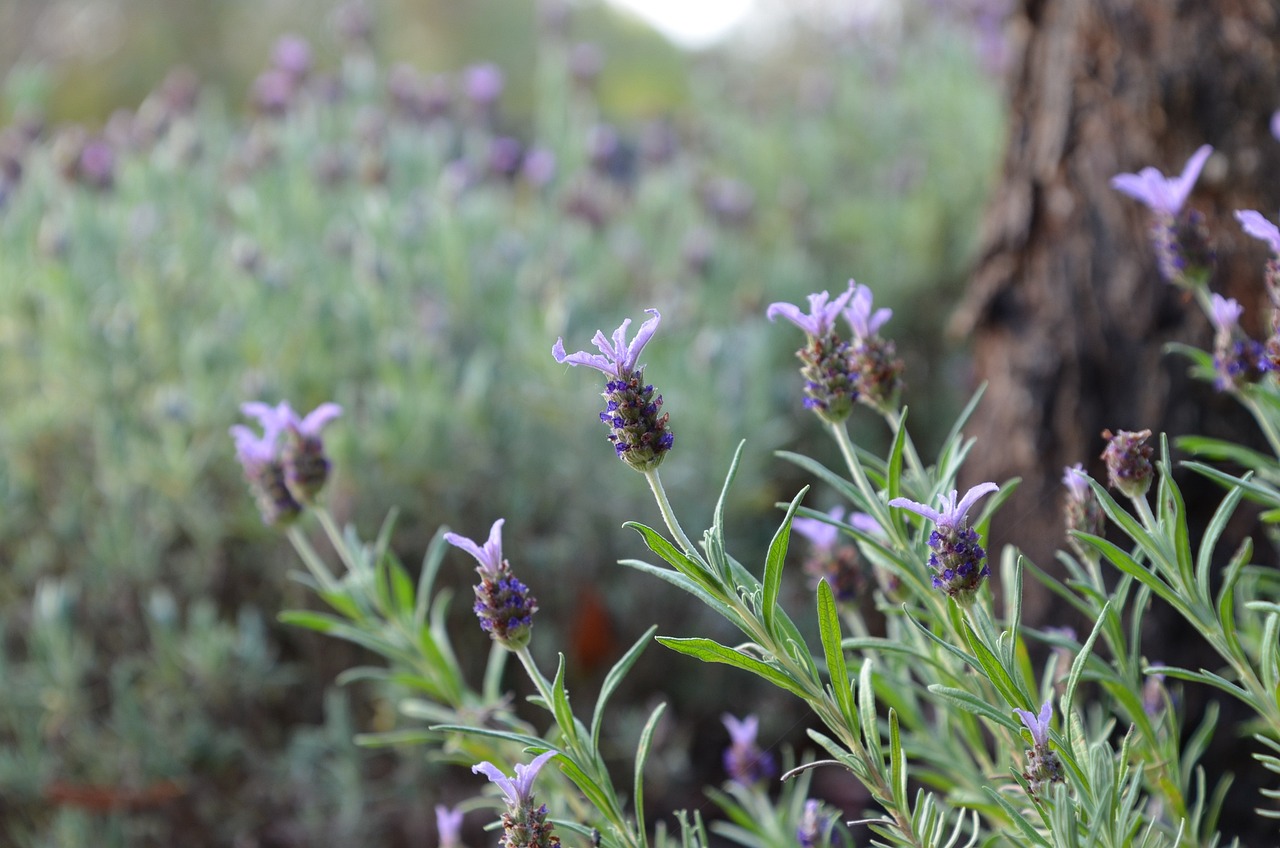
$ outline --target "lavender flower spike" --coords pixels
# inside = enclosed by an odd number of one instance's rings
[[[482,547],[470,539],[451,532],[444,535],[445,541],[452,545],[461,549],[472,555],[480,565],[478,571],[485,575],[492,576],[497,574],[501,570],[503,561],[501,532],[505,519],[500,518],[493,523],[489,537]]]
[[[1085,471],[1081,462],[1074,465],[1065,467],[1062,482],[1067,489],[1071,499],[1078,502],[1084,501],[1090,491],[1089,482],[1089,476]]]
[[[890,501],[889,505],[907,509],[929,519],[935,523],[939,531],[955,529],[961,525],[968,511],[978,499],[1000,488],[995,482],[987,482],[972,487],[957,504],[958,490],[954,490],[948,495],[940,496],[941,511],[937,511],[923,504],[899,497]]]
[[[655,309],[646,309],[653,317],[642,324],[635,338],[629,345],[626,341],[626,334],[632,319],[625,319],[614,333],[612,343],[598,330],[592,341],[603,355],[594,354],[584,351],[566,355],[562,338],[558,338],[552,352],[555,362],[595,368],[611,378],[626,380],[637,367],[638,358],[644,347],[654,334],[660,322],[660,313]]]
[[[235,443],[237,456],[264,523],[269,526],[282,526],[295,520],[304,509],[288,484],[288,473],[279,447],[280,437],[287,425],[288,404],[284,403],[274,407],[258,401],[242,404],[241,412],[259,420],[263,430],[261,437],[245,425],[233,425],[229,431]]]
[[[1048,743],[1049,724],[1052,716],[1052,699],[1047,699],[1041,708],[1038,716],[1027,710],[1015,709],[1014,711],[1032,734],[1034,744],[1038,747],[1045,747]]]
[[[985,551],[980,544],[976,531],[969,527],[965,515],[978,499],[998,489],[996,483],[988,482],[973,487],[958,502],[956,489],[946,496],[940,496],[941,511],[904,498],[894,498],[888,505],[910,510],[931,520],[936,525],[927,542],[931,550],[927,563],[933,572],[932,584],[965,607],[972,603],[983,581],[990,573]]]
[[[558,339],[551,352],[556,362],[591,367],[600,371],[608,378],[605,389],[606,409],[600,413],[600,420],[610,428],[609,440],[613,443],[616,455],[634,469],[646,473],[658,467],[673,444],[675,438],[668,427],[669,415],[660,412],[663,401],[652,385],[643,384],[643,366],[638,365],[639,356],[659,325],[660,315],[656,309],[647,309],[653,317],[642,324],[635,338],[629,344],[626,338],[631,319],[624,320],[613,335],[612,342],[598,330],[592,341],[602,354],[593,354],[586,351],[566,354],[562,339]]]
[[[721,718],[730,735],[731,743],[724,753],[723,757],[724,767],[731,780],[747,786],[757,783],[772,775],[774,771],[774,763],[770,754],[760,749],[757,743],[759,720],[755,715],[750,715],[741,720],[730,714],[726,713]]]
[[[1238,210],[1234,214],[1247,234],[1257,239],[1267,242],[1273,254],[1280,257],[1280,227],[1266,218],[1260,213],[1254,210]]]
[[[853,281],[851,279],[849,289],[830,302],[830,294],[826,290],[808,296],[810,311],[808,316],[795,305],[783,302],[775,302],[766,308],[766,317],[773,322],[779,315],[790,321],[814,338],[823,338],[834,330],[835,321],[855,293]]]
[[[527,765],[523,764],[516,764],[514,778],[509,777],[491,763],[486,761],[475,765],[472,769],[473,773],[482,774],[501,789],[509,805],[516,807],[528,804],[532,797],[532,785],[542,767],[559,752],[550,750],[539,755]]]
[[[325,452],[321,432],[328,423],[341,415],[343,409],[337,403],[325,402],[301,419],[285,401],[276,406],[275,414],[278,422],[288,435],[283,455],[283,459],[288,486],[301,503],[311,503],[326,483],[330,468],[330,462]]]
[[[1187,162],[1182,173],[1178,177],[1167,178],[1154,167],[1146,167],[1136,174],[1121,174],[1113,177],[1111,183],[1114,188],[1142,202],[1157,214],[1176,216],[1181,210],[1213,149],[1210,145],[1202,145]]]

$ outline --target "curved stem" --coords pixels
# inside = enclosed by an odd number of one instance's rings
[[[697,552],[692,543],[684,532],[674,512],[661,481],[657,468],[644,472],[646,478],[653,493],[665,523],[669,531],[678,542],[685,553],[691,556],[697,556]]]

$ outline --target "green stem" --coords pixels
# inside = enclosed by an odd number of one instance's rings
[[[288,538],[312,575],[326,592],[335,592],[338,588],[337,582],[323,561],[316,552],[303,532],[295,525],[290,525],[287,531]]]
[[[684,532],[674,512],[661,481],[658,470],[654,468],[644,472],[668,530],[678,542],[685,553],[690,556],[697,557],[697,552],[692,543]]]
[[[317,507],[312,510],[317,516],[332,545],[339,555],[349,572],[356,573],[361,571],[361,565],[357,558],[352,554],[340,529],[327,509],[321,507]]]
[[[903,443],[908,464],[915,475],[921,480],[925,480],[925,473],[923,465],[909,433],[904,436]],[[884,416],[892,432],[896,435],[904,426],[902,410],[898,409],[884,412]]]

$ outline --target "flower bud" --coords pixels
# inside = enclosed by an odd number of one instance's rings
[[[1151,430],[1133,431],[1120,431],[1114,434],[1109,430],[1104,430],[1101,436],[1109,442],[1101,457],[1107,465],[1109,485],[1132,499],[1138,499],[1144,497],[1149,488],[1154,471],[1150,458],[1154,449],[1144,443],[1151,435]]]

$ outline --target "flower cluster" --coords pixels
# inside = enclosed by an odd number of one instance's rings
[[[472,772],[483,774],[503,791],[508,810],[502,815],[504,834],[500,842],[501,848],[552,848],[560,844],[559,836],[553,834],[553,825],[547,821],[547,809],[545,805],[535,806],[532,785],[539,772],[548,761],[557,755],[557,751],[545,751],[527,765],[516,764],[514,778],[509,777],[490,762],[482,762],[474,766]]]
[[[1122,430],[1114,434],[1109,430],[1104,430],[1101,436],[1109,441],[1101,456],[1107,465],[1109,486],[1134,499],[1143,498],[1149,488],[1154,471],[1150,458],[1153,452],[1152,447],[1144,443],[1151,435],[1151,430],[1133,431]]]
[[[1202,284],[1213,267],[1215,256],[1209,241],[1203,215],[1185,206],[1186,201],[1213,149],[1210,145],[1203,145],[1190,157],[1179,177],[1167,178],[1154,167],[1145,167],[1138,174],[1125,173],[1112,178],[1113,187],[1145,204],[1152,213],[1151,238],[1160,270],[1165,279],[1174,284],[1190,287]]]
[[[641,352],[658,327],[660,315],[656,309],[649,309],[652,318],[642,324],[635,338],[628,344],[626,337],[631,321],[626,318],[613,335],[612,342],[598,330],[592,341],[602,354],[582,351],[566,355],[562,338],[558,339],[551,351],[556,362],[591,367],[600,371],[608,378],[603,396],[607,407],[600,414],[600,420],[610,428],[609,440],[613,443],[616,455],[636,470],[646,472],[657,468],[673,445],[674,437],[668,426],[668,414],[660,412],[663,401],[652,385],[645,384],[643,377],[644,367],[637,364]]]
[[[1266,243],[1271,250],[1265,270],[1265,285],[1271,304],[1271,333],[1265,345],[1265,354],[1268,370],[1276,371],[1280,369],[1280,228],[1255,210],[1240,210],[1234,214],[1247,234]]]
[[[276,527],[287,524],[300,516],[304,506],[312,503],[327,481],[330,465],[321,436],[322,429],[342,412],[341,407],[333,403],[324,403],[301,419],[286,401],[274,407],[260,402],[244,403],[241,408],[243,414],[257,418],[263,430],[260,435],[244,425],[234,425],[229,430],[235,442],[238,457],[265,524]]]
[[[772,776],[776,772],[776,768],[772,755],[758,746],[757,741],[759,723],[758,716],[750,715],[742,720],[727,713],[722,716],[722,720],[730,735],[731,743],[724,753],[724,768],[732,781],[748,786],[758,783]]]
[[[511,650],[517,650],[527,645],[530,638],[533,614],[538,610],[537,600],[530,594],[528,587],[512,574],[509,563],[503,556],[501,534],[504,519],[498,519],[493,523],[488,539],[482,546],[470,539],[455,533],[446,533],[444,537],[448,543],[469,553],[479,563],[476,569],[482,581],[474,587],[476,601],[473,608],[483,629],[498,643]]]
[[[806,345],[796,352],[802,363],[801,373],[805,380],[805,405],[829,423],[840,423],[849,417],[854,401],[861,401],[883,412],[895,408],[901,387],[902,362],[896,358],[893,343],[880,337],[877,330],[893,315],[890,309],[872,310],[871,290],[850,280],[848,289],[833,300],[827,291],[809,295],[809,314],[789,302],[772,303],[765,312],[770,321],[782,316],[807,333]],[[836,318],[843,313],[853,332],[853,341],[846,341],[835,329]]]
[[[940,496],[941,512],[924,504],[900,497],[890,501],[889,505],[906,509],[934,521],[935,529],[931,532],[928,543],[932,550],[927,563],[933,571],[932,583],[962,605],[969,606],[990,571],[985,550],[981,547],[977,533],[967,524],[966,513],[982,497],[999,489],[996,483],[986,482],[973,487],[957,502],[958,491],[954,490],[948,495]]]
[[[1032,748],[1026,750],[1026,766],[1023,776],[1027,781],[1031,795],[1038,795],[1051,783],[1060,783],[1064,781],[1064,770],[1058,755],[1049,746],[1049,727],[1052,716],[1052,699],[1045,701],[1037,715],[1028,710],[1018,709],[1013,710],[1031,733],[1033,744]]]

